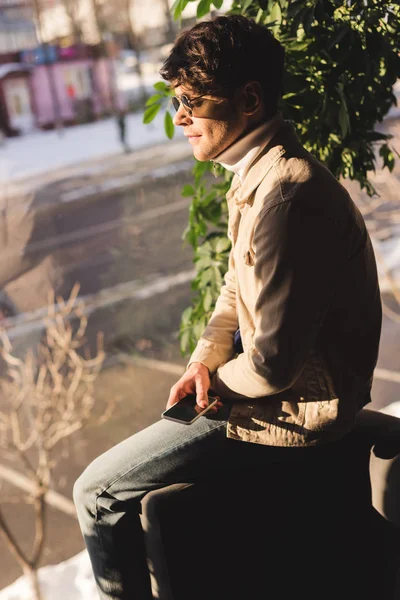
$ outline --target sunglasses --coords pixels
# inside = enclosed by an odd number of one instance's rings
[[[190,99],[185,95],[181,95],[180,97],[172,96],[172,103],[176,112],[177,112],[182,104],[185,111],[189,116],[193,116],[194,109],[193,102],[207,95],[207,93],[204,94],[191,99]]]

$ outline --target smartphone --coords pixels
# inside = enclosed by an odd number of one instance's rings
[[[196,404],[196,397],[194,394],[190,394],[163,412],[161,416],[162,418],[189,425],[208,412],[210,408],[218,402],[218,398],[212,396],[208,396],[209,405],[206,408],[202,409]]]

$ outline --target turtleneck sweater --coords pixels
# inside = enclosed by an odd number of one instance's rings
[[[279,111],[274,117],[264,122],[248,133],[236,141],[213,160],[228,170],[238,175],[242,183],[250,167],[259,154],[272,138],[279,127],[283,122],[282,114]]]

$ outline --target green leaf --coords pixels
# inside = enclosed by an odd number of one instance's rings
[[[199,247],[197,253],[202,256],[211,255],[212,251],[212,249],[211,244],[207,241]]]
[[[346,136],[350,130],[350,122],[347,105],[343,90],[343,85],[339,83],[338,89],[337,87],[339,93],[341,102],[338,118],[341,131],[342,138],[346,137]]]
[[[162,105],[158,104],[154,104],[145,110],[143,120],[143,124],[147,124],[154,120],[154,119],[158,113]]]
[[[212,303],[213,298],[212,297],[211,289],[208,287],[207,286],[203,301],[203,306],[205,311],[207,312],[210,310]]]
[[[294,0],[296,1],[290,3],[287,9],[287,17],[291,18],[295,16],[304,6],[304,0]]]
[[[200,278],[200,282],[199,280],[200,287],[205,287],[212,280],[213,276],[213,269],[211,268],[207,268],[201,273]]]
[[[279,2],[275,2],[270,12],[270,21],[268,22],[275,22],[280,23],[282,19],[282,13],[281,8],[279,4]]]
[[[175,130],[172,117],[169,111],[168,110],[165,114],[164,121],[164,126],[165,132],[168,138],[171,139],[173,138]]]
[[[180,338],[180,345],[181,351],[184,355],[190,346],[191,330],[189,329],[183,329],[185,330],[181,331]]]
[[[164,96],[161,94],[155,94],[148,98],[148,99],[145,104],[146,108],[147,107],[159,102]]]
[[[226,237],[223,237],[218,240],[218,241],[215,249],[217,253],[222,253],[229,249],[231,245],[231,244],[230,240]]]
[[[244,15],[249,7],[252,5],[254,0],[244,0],[241,13],[242,14]]]
[[[204,220],[201,215],[200,213],[198,216],[198,232],[199,236],[205,236],[207,231],[207,226]]]
[[[336,32],[336,34],[332,39],[327,45],[327,49],[330,50],[340,43],[344,37],[349,31],[349,28],[347,24],[343,26]]]
[[[196,270],[199,273],[210,266],[211,262],[210,258],[204,257],[205,258],[195,259]]]
[[[311,39],[308,39],[301,42],[297,41],[293,42],[289,45],[288,46],[291,52],[302,52],[305,50],[307,50],[311,42]]]
[[[221,204],[217,203],[212,203],[208,208],[207,216],[213,224],[218,225],[221,217],[222,210],[221,208]]]
[[[217,195],[217,191],[216,190],[212,190],[211,192],[201,199],[202,205],[205,207],[209,206],[210,203],[214,201]]]
[[[194,248],[196,248],[198,238],[196,232],[191,228],[186,228],[183,234],[183,240],[187,242]]]
[[[197,18],[201,18],[210,12],[211,0],[200,0],[200,3],[198,4],[197,11],[196,16],[197,14]]]
[[[187,197],[194,196],[195,194],[195,192],[194,187],[188,184],[183,187],[181,194],[183,197]]]
[[[172,6],[170,10],[170,11],[173,15],[173,18],[176,20],[180,18],[183,11],[187,5],[189,1],[190,0],[176,0]]]
[[[161,81],[157,82],[152,86],[158,91],[161,92],[168,92],[170,88],[169,87],[165,82]]]
[[[395,162],[394,155],[392,151],[387,144],[383,144],[385,145],[382,145],[379,151],[380,156],[383,158],[383,166],[388,168],[390,172],[393,170]]]
[[[305,11],[303,19],[303,25],[304,31],[308,34],[310,33],[311,27],[314,20],[314,7],[310,7]]]
[[[297,37],[299,40],[299,30],[302,31],[303,29],[302,22],[307,9],[305,8],[301,8],[294,17],[290,24],[290,31],[292,35]]]
[[[221,9],[223,2],[223,0],[213,0],[213,4],[217,10]]]
[[[339,144],[341,143],[341,141],[339,137],[334,133],[331,133],[329,137],[331,138],[334,143]]]
[[[190,323],[192,315],[193,310],[192,307],[189,307],[185,309],[182,314],[181,319],[183,325],[188,325],[188,323]]]
[[[193,168],[193,173],[195,177],[195,181],[198,182],[201,178],[207,171],[211,171],[212,167],[212,163],[211,162],[207,162],[199,161],[195,160],[195,164]]]
[[[218,267],[214,266],[210,268],[211,274],[211,280],[213,287],[219,290],[223,282],[222,281],[222,276]]]
[[[258,25],[260,23],[264,15],[264,12],[262,8],[261,7],[258,11],[257,15],[255,19],[255,21]]]

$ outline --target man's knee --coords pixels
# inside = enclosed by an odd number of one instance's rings
[[[74,503],[77,508],[85,506],[89,509],[90,505],[95,503],[95,489],[94,480],[93,476],[91,472],[90,464],[82,473],[75,482],[73,488],[73,499]]]

